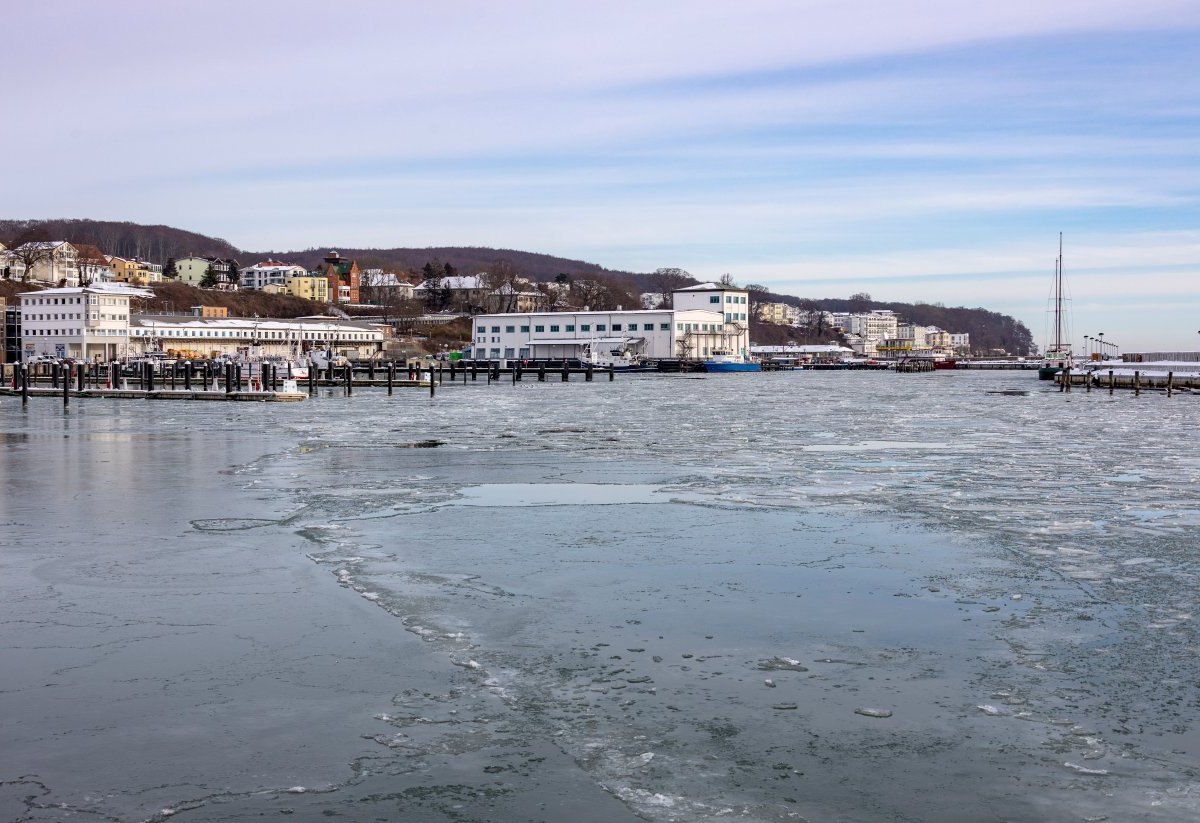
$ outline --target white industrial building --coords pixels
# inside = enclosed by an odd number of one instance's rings
[[[749,354],[748,292],[708,283],[674,292],[674,309],[484,314],[475,316],[471,357],[482,360],[578,359],[599,362],[616,353],[643,359],[703,359],[721,350],[745,357]]]
[[[293,356],[311,350],[332,350],[335,354],[353,358],[369,358],[382,350],[385,333],[383,325],[321,316],[290,319],[207,317],[187,315],[138,314],[132,317],[129,330],[130,353],[139,354],[152,351],[163,351],[182,358],[197,359],[218,356]]]

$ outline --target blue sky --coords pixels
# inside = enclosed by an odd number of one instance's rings
[[[415,3],[182,0],[175,2],[47,0],[10,9],[5,28],[39,35],[5,37],[3,69],[10,98],[32,101],[7,108],[2,217],[87,217],[169,224],[223,237],[243,248],[473,245],[546,252],[639,272],[677,265],[706,280],[724,274],[804,297],[837,297],[865,291],[878,299],[980,306],[1014,314],[1043,342],[1058,232],[1063,231],[1075,343],[1101,331],[1128,349],[1200,349],[1200,4],[1192,0],[1076,0],[961,3],[957,0],[743,0],[739,2],[460,2],[441,9]]]

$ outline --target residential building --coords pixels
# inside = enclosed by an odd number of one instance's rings
[[[34,355],[105,361],[128,355],[131,298],[151,296],[151,292],[110,284],[97,284],[92,286],[58,288],[20,294],[22,355],[25,360]]]
[[[874,344],[886,339],[898,338],[898,317],[892,310],[873,310],[865,313],[834,313],[833,318],[834,324],[839,327],[848,335],[856,335],[864,341]]]
[[[267,259],[251,266],[240,269],[238,274],[240,284],[243,289],[261,290],[270,285],[282,287],[286,287],[287,281],[292,278],[308,276],[308,271],[301,266]]]
[[[793,326],[798,325],[800,314],[798,307],[785,303],[775,302],[773,303],[763,303],[758,306],[759,319],[763,322],[772,324]]]
[[[19,279],[71,288],[78,286],[79,278],[76,248],[66,241],[34,241],[19,245],[8,253],[8,265],[13,279]],[[28,261],[32,261],[27,274],[26,269]]]
[[[96,283],[113,282],[113,271],[109,264],[109,259],[96,245],[84,243],[73,243],[76,249],[79,285],[84,286]]]
[[[324,303],[330,302],[329,283],[327,278],[315,275],[292,276],[285,284],[285,288],[288,294],[298,297]]]
[[[369,269],[361,272],[360,283],[360,297],[365,304],[393,304],[414,299],[414,286],[406,280],[393,272],[386,272],[381,269]]]
[[[463,276],[456,275],[426,281],[414,288],[414,298],[423,301],[428,305],[433,303],[442,308],[457,308],[469,311],[478,311],[487,307],[487,295],[491,290],[484,277],[479,275]],[[444,306],[439,295],[445,295]]]
[[[138,286],[145,286],[155,283],[162,282],[162,265],[137,258],[125,258],[111,255],[108,259],[108,266],[112,273],[111,280],[115,282]]]
[[[332,250],[324,259],[323,263],[319,265],[313,274],[327,278],[330,298],[332,302],[357,304],[360,300],[360,271],[356,261],[342,259],[337,250]]]
[[[546,294],[532,287],[532,283],[528,281],[520,281],[514,284],[506,283],[487,293],[485,301],[487,309],[494,313],[531,312],[544,310],[548,307],[549,299]]]
[[[969,333],[950,333],[949,338],[950,346],[957,354],[966,355],[970,353],[971,348],[970,337]]]
[[[237,268],[237,262],[214,257],[188,256],[176,261],[177,281],[188,285],[199,286],[204,279],[211,265],[218,282],[216,287],[228,290],[236,288],[238,283]]]

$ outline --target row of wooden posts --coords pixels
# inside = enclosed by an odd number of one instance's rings
[[[194,379],[203,391],[217,391],[222,388],[227,395],[244,390],[270,392],[279,391],[281,375],[276,364],[261,363],[257,374],[247,365],[229,362],[224,364],[207,361],[175,363],[158,373],[151,362],[138,363],[132,378],[125,376],[121,363],[114,361],[107,364],[14,364],[11,385],[27,404],[30,385],[40,370],[42,377],[48,377],[54,390],[61,386],[64,406],[69,405],[71,386],[75,384],[77,394],[90,389],[120,391],[134,388],[130,383],[136,379],[136,390],[152,392],[157,388],[192,391]],[[344,385],[347,395],[352,395],[354,386],[354,368],[349,363],[338,367],[331,363],[326,366],[323,381],[318,378],[318,370],[314,365],[307,370],[307,388],[309,396],[315,394],[318,385]],[[476,363],[457,365],[452,361],[449,368],[451,383],[461,372],[463,383],[477,381],[481,371],[489,384],[500,380],[499,362]],[[444,367],[440,364],[423,369],[418,366],[407,366],[407,378],[410,383],[428,381],[430,396],[435,396],[437,386],[443,384]],[[389,396],[393,393],[399,371],[395,362],[386,364],[386,386]],[[512,384],[522,381],[526,370],[520,363],[511,368]],[[547,381],[548,369],[544,363],[532,369],[541,383]],[[593,382],[595,369],[590,363],[583,370],[585,381]],[[571,370],[564,362],[560,373],[562,382],[569,382]],[[369,382],[375,385],[376,367],[372,362],[367,369]],[[292,367],[287,365],[283,378],[292,380]],[[611,382],[614,378],[614,370],[608,367],[607,372]]]
[[[1058,373],[1057,378],[1060,392],[1070,393],[1072,388],[1072,374],[1068,367]],[[1083,381],[1086,388],[1086,392],[1090,393],[1094,384],[1101,388],[1105,385],[1103,378],[1094,371],[1083,373]],[[1135,370],[1130,382],[1135,396],[1140,396],[1143,387],[1141,374],[1140,370]],[[1173,371],[1167,373],[1165,388],[1167,396],[1171,397],[1175,391],[1185,387],[1176,385]],[[1114,393],[1117,383],[1112,368],[1107,373],[1107,388],[1110,395]],[[1197,387],[1195,378],[1189,378],[1186,385],[1187,391],[1194,391]],[[1152,378],[1147,385],[1148,390],[1156,387]]]

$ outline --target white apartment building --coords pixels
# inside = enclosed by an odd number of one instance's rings
[[[34,355],[104,361],[129,355],[130,298],[150,296],[149,292],[104,284],[94,286],[51,289],[20,294],[22,342],[22,357],[27,360]]]
[[[950,346],[956,353],[965,355],[970,353],[971,346],[969,333],[949,333]]]
[[[73,245],[65,241],[39,241],[22,244],[7,253],[7,259],[4,265],[9,268],[12,279],[23,279],[34,282],[57,284],[61,283],[68,288],[78,287],[79,281],[79,273],[77,261],[77,251]],[[34,260],[26,277],[25,269],[28,258]]]
[[[856,336],[866,343],[877,343],[882,340],[898,338],[898,317],[892,310],[873,310],[865,313],[834,313],[833,322],[849,335]]]
[[[612,351],[626,352],[645,359],[703,359],[718,351],[727,351],[745,356],[749,351],[748,323],[745,319],[748,307],[747,292],[705,284],[674,292],[675,309],[602,311],[511,313],[478,315],[473,318],[474,334],[471,356],[476,359],[508,361],[535,359],[595,359]]]
[[[268,286],[276,286],[285,287],[291,278],[307,276],[307,270],[302,266],[283,263],[278,261],[266,260],[251,266],[240,269],[238,273],[240,285],[243,289],[262,290]]]

